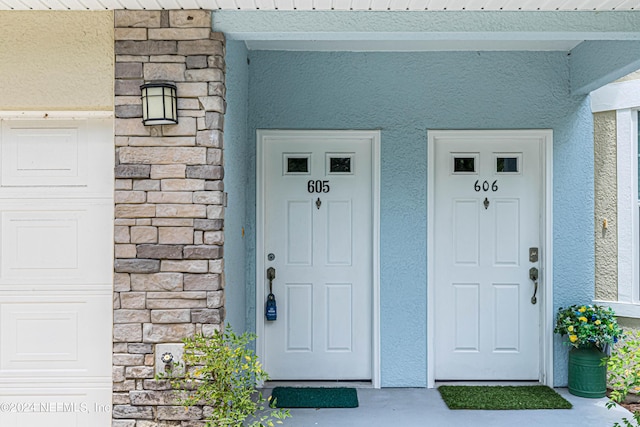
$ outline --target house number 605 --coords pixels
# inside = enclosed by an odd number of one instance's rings
[[[323,180],[309,180],[307,184],[307,189],[309,193],[328,193],[330,190],[329,181],[327,180],[321,181]]]
[[[494,182],[490,185],[488,181],[484,180],[481,184],[479,180],[476,180],[475,184],[474,185],[474,190],[477,192],[483,191],[485,192],[489,191],[490,188],[492,192],[494,192],[498,190],[497,180],[493,181]]]

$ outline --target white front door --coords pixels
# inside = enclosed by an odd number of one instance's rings
[[[113,267],[113,119],[87,119],[63,120],[50,118],[41,120],[0,120],[0,257],[0,427],[106,427],[111,425],[112,389],[112,347]]]
[[[538,380],[540,376],[540,332],[541,292],[532,300],[536,286],[530,275],[530,268],[541,268],[533,253],[540,249],[541,197],[541,139],[523,134],[468,132],[435,138],[435,254],[435,317],[435,380]]]
[[[373,256],[372,233],[372,140],[345,132],[263,131],[258,135],[263,154],[264,246],[264,271],[258,273],[258,303],[264,306],[269,290],[266,269],[270,267],[275,269],[272,291],[277,302],[277,320],[270,321],[263,316],[257,320],[264,323],[264,364],[272,379],[307,380],[323,379],[366,380],[372,378],[372,260]]]

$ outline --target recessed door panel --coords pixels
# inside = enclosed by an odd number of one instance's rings
[[[352,226],[351,201],[334,201],[328,201],[327,208],[327,259],[327,265],[350,265],[352,260]]]
[[[13,351],[7,363],[40,362],[47,365],[68,361],[75,362],[78,358],[78,313],[73,311],[57,311],[39,312],[35,313],[22,311],[8,313],[5,320],[8,327],[16,331],[15,338],[8,340],[7,344]]]
[[[9,219],[4,223],[6,232],[9,239],[15,242],[15,264],[9,268],[15,270],[74,270],[78,268],[78,237],[79,219],[72,214],[67,216],[49,214],[46,218],[42,216],[38,218],[15,218]],[[33,242],[39,242],[35,246]]]
[[[494,351],[499,352],[515,352],[519,351],[520,335],[520,307],[521,301],[519,289],[521,287],[517,284],[494,284],[494,298],[493,305],[495,312],[495,324],[493,328],[495,332]]]
[[[312,235],[313,229],[312,204],[310,201],[291,200],[287,202],[287,214],[286,218],[287,226],[287,232],[286,236],[287,246],[287,260],[289,265],[311,265],[312,259]]]
[[[495,224],[494,228],[495,232],[493,239],[495,243],[495,256],[494,265],[511,265],[516,266],[519,264],[520,232],[520,217],[519,200],[515,199],[512,200],[503,199],[494,201],[495,213]]]
[[[34,127],[13,125],[6,130],[6,138],[2,146],[2,186],[87,186],[87,140],[84,122],[76,123],[70,122],[54,123],[49,127]]]
[[[54,202],[49,200],[22,202],[5,202],[0,208],[0,221],[3,231],[0,235],[0,245],[3,255],[0,261],[0,288],[25,289],[20,284],[53,286],[66,288],[91,284],[102,284],[111,282],[112,278],[112,242],[112,204],[107,200],[96,200],[89,203],[81,200],[75,200],[63,203],[58,199]]]
[[[111,335],[111,318],[110,307],[103,304],[105,296],[95,295],[48,295],[28,297],[0,297],[0,334],[2,341],[0,348],[0,378],[23,377],[110,377],[110,342],[103,339]],[[101,319],[100,324],[94,324],[94,319]]]
[[[287,323],[287,330],[286,350],[300,352],[300,351],[311,352],[313,348],[313,290],[311,284],[286,284],[286,313],[284,317]]]
[[[456,265],[478,265],[478,250],[479,244],[478,203],[476,200],[462,200],[453,200],[454,210],[453,228],[454,256],[453,260]]]
[[[326,315],[327,323],[327,340],[326,347],[328,351],[352,351],[353,325],[351,316],[353,312],[352,289],[352,284],[326,284],[326,301],[327,311]]]
[[[454,292],[454,309],[455,341],[454,351],[459,352],[479,351],[479,335],[480,321],[479,317],[480,311],[479,288],[479,284],[453,284]]]

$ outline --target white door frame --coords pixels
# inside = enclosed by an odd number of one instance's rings
[[[541,310],[540,335],[542,344],[540,348],[540,369],[539,380],[541,384],[553,387],[553,240],[553,186],[553,130],[428,130],[428,164],[427,201],[428,205],[427,220],[428,229],[427,250],[427,363],[428,387],[432,389],[435,385],[435,329],[435,263],[431,255],[435,253],[435,184],[435,141],[441,138],[462,137],[473,136],[479,140],[493,141],[506,138],[531,137],[540,138],[541,191],[540,246]]]
[[[379,260],[380,248],[380,131],[374,130],[268,130],[258,129],[256,133],[256,280],[256,353],[258,357],[264,360],[265,351],[264,328],[264,322],[265,288],[264,284],[265,260],[265,229],[264,225],[266,204],[265,196],[266,186],[264,146],[269,139],[294,138],[322,138],[326,139],[355,138],[367,139],[371,140],[372,164],[372,258],[372,305],[372,347],[371,351],[372,363],[372,386],[380,389],[380,264]],[[268,373],[268,365],[264,368]]]

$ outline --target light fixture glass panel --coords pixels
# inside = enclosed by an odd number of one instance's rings
[[[148,115],[149,119],[158,118],[162,118],[166,117],[165,114],[163,88],[157,87],[151,87],[147,89],[147,95]]]
[[[175,101],[174,103],[175,95],[175,88],[167,88],[166,86],[163,90],[164,106],[165,111],[164,112],[166,118],[177,118],[177,115],[174,109],[177,108]]]

